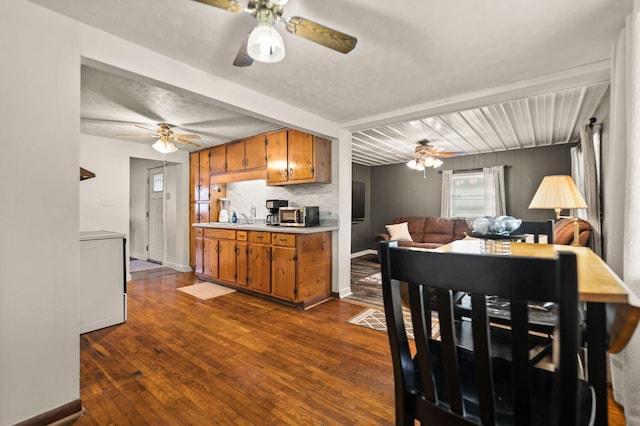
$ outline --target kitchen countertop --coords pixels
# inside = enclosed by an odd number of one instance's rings
[[[305,227],[275,226],[269,226],[262,223],[249,224],[241,223],[234,224],[234,223],[209,222],[199,223],[195,223],[191,226],[203,228],[226,229],[230,229],[252,231],[261,231],[285,233],[308,234],[338,230],[337,220],[330,221],[328,220],[319,226]]]

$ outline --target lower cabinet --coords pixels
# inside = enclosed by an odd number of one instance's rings
[[[196,232],[195,245],[195,272],[207,278],[217,279],[231,283],[235,283],[237,274],[236,231],[232,230],[218,229],[203,229],[201,237],[199,231]]]
[[[200,272],[196,261],[196,273],[203,278],[214,281],[301,307],[306,307],[329,298],[331,293],[331,232],[301,233],[297,234],[282,232],[254,231],[239,231],[223,229],[209,229],[205,228],[201,239],[202,255],[202,267]]]
[[[272,233],[272,260],[271,271],[272,293],[275,296],[292,301],[296,301],[297,296],[296,275],[297,256],[296,255],[296,237],[294,234]]]
[[[249,288],[254,291],[262,293],[270,294],[271,290],[270,269],[271,271],[271,256],[270,233],[258,231],[249,231],[249,265],[248,269],[249,281]]]

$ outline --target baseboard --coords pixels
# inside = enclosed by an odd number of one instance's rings
[[[369,254],[373,254],[377,255],[379,253],[375,250],[371,249],[367,249],[362,251],[351,253],[351,258],[353,258],[363,256]]]
[[[346,297],[352,294],[351,287],[343,289],[342,289],[337,293],[333,292],[334,295],[338,295],[336,296],[341,299]]]
[[[180,272],[190,272],[194,270],[188,265],[182,265],[171,262],[163,262],[162,266],[167,267],[168,267]]]
[[[70,402],[21,422],[16,424],[16,426],[31,426],[52,425],[56,424],[59,425],[70,424],[83,414],[82,403],[81,399],[77,399]]]
[[[129,255],[130,258],[133,258],[142,260],[146,260],[146,256],[147,255],[138,253],[130,252]]]

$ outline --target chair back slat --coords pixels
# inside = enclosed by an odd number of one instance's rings
[[[475,370],[478,389],[483,390],[478,394],[480,409],[480,416],[483,424],[495,424],[495,418],[494,389],[493,376],[493,372],[490,359],[489,330],[489,323],[485,296],[483,294],[473,293],[470,295],[472,308],[472,325],[475,356]]]
[[[464,414],[461,386],[460,372],[456,350],[457,344],[453,311],[451,296],[451,292],[447,289],[437,288],[438,302],[438,313],[440,325],[440,332],[442,343],[442,362],[449,405],[454,413],[460,414]]]
[[[429,296],[424,287],[414,285],[409,288],[413,327],[416,344],[416,351],[422,355],[416,360],[424,359],[428,360],[420,366],[422,390],[427,398],[433,400],[437,400],[436,389],[432,369],[432,356],[429,348],[428,341],[431,337],[431,311],[427,308],[428,304],[426,300]]]
[[[438,425],[520,424],[571,425],[578,424],[577,368],[576,361],[578,342],[577,276],[575,253],[559,253],[557,258],[539,258],[448,253],[397,247],[397,242],[382,242],[380,253],[385,311],[394,370],[397,424],[413,424],[414,419]],[[555,335],[559,342],[554,347],[555,373],[544,372],[545,381],[538,380],[540,369],[532,365],[529,355],[532,339],[529,327],[528,302],[555,301],[559,306],[558,325]],[[487,298],[491,294],[510,301],[511,324],[509,328],[498,328],[491,324],[487,308]],[[399,282],[409,283],[409,302],[415,334],[415,358],[410,349],[405,331]],[[454,317],[454,300],[451,295],[456,291],[466,292],[470,297],[469,318]],[[437,296],[436,308],[440,331],[439,336],[431,333],[432,304],[428,300],[434,289]],[[498,330],[509,337],[508,350],[497,350],[492,339]],[[546,411],[540,409],[540,398],[550,400],[542,406],[555,407],[546,418]],[[539,392],[540,383],[552,383],[548,391]]]
[[[531,395],[531,385],[529,381],[531,374],[531,367],[529,361],[528,314],[528,310],[526,301],[518,300],[512,300],[510,304],[512,337],[512,360],[514,368],[514,413],[515,423],[524,425],[530,424],[531,418],[531,409],[530,405]]]

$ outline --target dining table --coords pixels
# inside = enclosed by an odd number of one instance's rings
[[[607,352],[616,353],[623,349],[633,333],[640,318],[640,299],[600,257],[589,248],[569,245],[537,244],[525,242],[509,242],[510,253],[502,255],[547,258],[555,258],[560,251],[569,251],[575,253],[577,261],[578,286],[579,298],[585,305],[586,316],[585,321],[586,325],[585,342],[587,353],[586,371],[587,379],[593,387],[595,392],[596,412],[595,425],[608,425],[607,368]],[[475,238],[469,238],[454,241],[433,250],[441,252],[483,254],[483,240]]]

